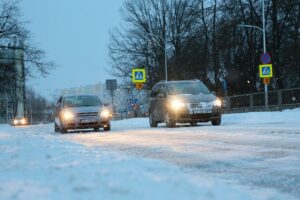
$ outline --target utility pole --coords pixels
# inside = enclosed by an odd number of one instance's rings
[[[263,52],[264,54],[267,53],[266,46],[266,32],[265,15],[265,5],[264,0],[261,0],[262,4],[262,26],[263,26],[262,28],[257,26],[249,25],[237,25],[240,27],[251,28],[255,28],[261,31],[262,31],[263,37]],[[268,109],[268,84],[264,84],[265,101],[265,108]]]
[[[166,40],[167,42],[166,37],[166,33],[165,35],[164,42],[164,46],[165,60],[165,80],[167,83],[168,79],[168,70],[167,67],[168,69],[167,64],[167,44]]]
[[[30,124],[32,124],[32,93],[30,90],[30,98],[29,96],[30,104]]]
[[[265,28],[266,30],[265,23],[265,9],[264,0],[260,0],[262,1],[262,14],[263,30],[263,41],[264,55],[266,52],[266,32]],[[265,100],[265,106],[267,110],[268,108],[268,84],[264,84]]]
[[[9,119],[8,108],[8,94],[6,89],[6,122],[9,123]]]

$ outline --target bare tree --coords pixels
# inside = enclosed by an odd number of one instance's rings
[[[12,50],[19,50],[23,51],[24,56],[20,57],[3,57],[1,54],[0,58],[3,62],[3,59],[9,60],[10,59],[14,60],[19,59],[25,63],[25,70],[24,72],[26,76],[32,76],[36,73],[46,76],[55,66],[53,62],[47,60],[44,51],[32,45],[30,39],[30,31],[25,28],[26,22],[22,21],[17,1],[3,1],[0,5],[0,40],[1,48],[4,48]],[[2,66],[6,64],[1,64],[0,73],[0,80],[1,84],[6,83],[8,78],[5,78],[10,71],[7,71],[7,67]]]
[[[225,85],[227,83],[228,95],[260,91],[264,88],[258,75],[259,56],[263,53],[262,32],[257,29],[241,29],[238,24],[244,24],[262,27],[262,13],[260,0],[216,0],[212,1],[208,0],[126,0],[122,10],[124,22],[123,26],[112,32],[112,41],[110,45],[110,54],[114,64],[112,70],[120,75],[127,75],[131,67],[141,66],[147,69],[151,81],[150,85],[164,78],[164,53],[166,45],[168,56],[169,79],[183,79],[200,78],[220,95],[224,94]],[[300,3],[296,0],[287,1],[271,0],[265,0],[266,10],[266,22],[267,50],[271,54],[274,72],[270,88],[280,88],[300,87],[300,11]]]

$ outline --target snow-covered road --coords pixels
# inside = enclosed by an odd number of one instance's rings
[[[300,109],[291,111],[235,114],[224,115],[222,125],[217,127],[206,124],[199,124],[195,127],[184,125],[172,129],[166,128],[163,124],[157,128],[149,128],[147,119],[134,119],[112,122],[112,132],[73,132],[63,135],[53,132],[53,124],[27,127],[20,127],[0,126],[0,199],[32,199],[33,195],[43,199],[120,199],[290,199],[300,199]]]

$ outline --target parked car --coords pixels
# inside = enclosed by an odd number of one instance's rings
[[[85,129],[92,128],[97,131],[102,128],[106,131],[110,131],[111,127],[110,121],[112,116],[109,108],[105,106],[97,96],[91,95],[72,95],[70,96],[66,96],[60,97],[57,102],[57,106],[55,116],[54,128],[56,132],[66,133],[70,129]]]
[[[211,121],[212,125],[221,125],[221,101],[216,96],[212,94],[204,84],[204,83],[199,80],[185,80],[183,81],[161,81],[153,86],[150,99],[149,117],[150,127],[157,127],[159,123],[165,122],[168,127],[172,127],[176,126],[176,123],[190,123],[191,125],[195,125],[199,122],[207,122]]]

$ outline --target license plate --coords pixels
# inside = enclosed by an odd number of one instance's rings
[[[212,109],[208,108],[206,109],[195,109],[193,110],[193,114],[198,114],[207,113],[211,113],[212,111]]]
[[[97,121],[94,119],[84,119],[80,121],[82,122],[80,123],[92,123]]]

